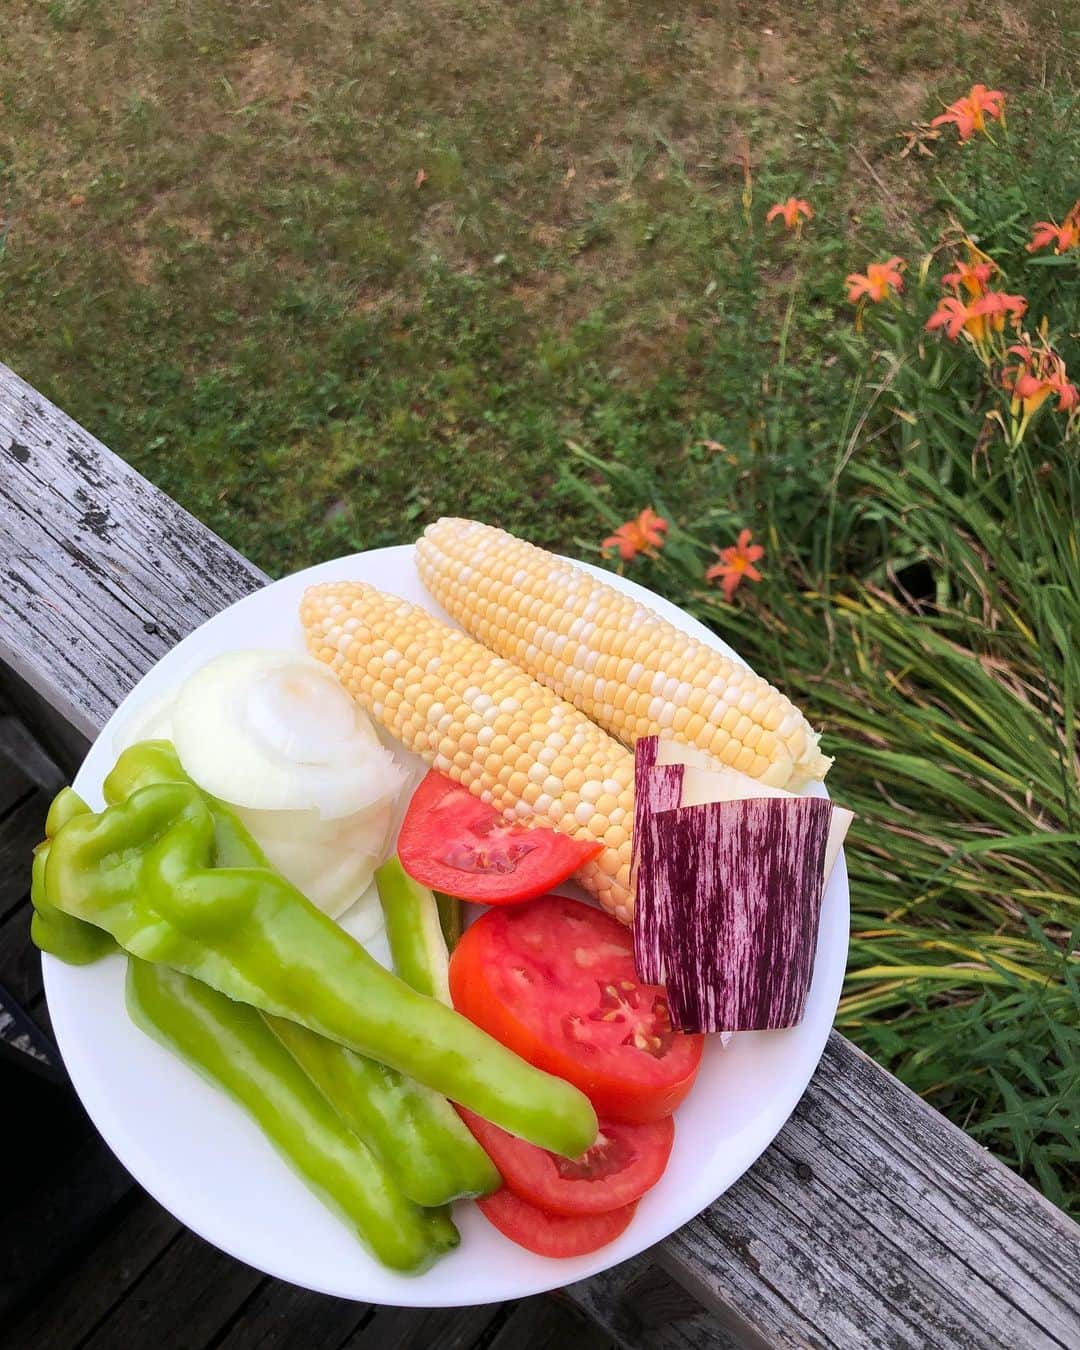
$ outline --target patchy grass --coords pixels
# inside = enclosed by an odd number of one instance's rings
[[[848,7],[835,3],[679,7],[639,3],[504,5],[442,0],[421,7],[359,3],[223,5],[214,0],[9,0],[0,37],[0,192],[5,250],[0,268],[0,356],[233,542],[275,572],[345,549],[408,539],[423,521],[446,510],[486,516],[557,545],[594,528],[559,482],[566,438],[581,438],[613,455],[643,454],[694,491],[697,441],[754,394],[776,338],[755,332],[755,315],[784,303],[793,265],[782,241],[759,239],[772,279],[760,294],[743,250],[740,153],[750,148],[759,204],[798,188],[831,228],[812,232],[798,283],[807,297],[791,337],[799,384],[824,411],[844,395],[829,336],[845,264],[908,228],[927,189],[919,165],[891,165],[899,122],[932,114],[974,74],[1015,89],[1069,68],[1067,34],[1042,10],[1022,27],[1010,6],[945,11],[925,0],[876,4],[853,28]],[[800,434],[820,431],[816,410]]]

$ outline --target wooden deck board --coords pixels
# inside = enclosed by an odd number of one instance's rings
[[[580,1314],[548,1298],[529,1298],[517,1304],[502,1323],[485,1350],[606,1350],[610,1343],[609,1338]]]
[[[211,1345],[265,1278],[252,1268],[224,1257],[221,1252],[188,1230],[181,1230],[110,1310],[106,1319],[85,1343],[85,1350],[112,1350],[121,1345],[127,1350],[159,1350],[166,1346],[202,1347]]]
[[[0,1225],[4,1246],[12,1249],[3,1266],[4,1284],[0,1289],[0,1327],[17,1308],[29,1309],[34,1290],[51,1305],[59,1288],[65,1287],[67,1271],[77,1252],[100,1231],[104,1221],[131,1192],[134,1182],[85,1119],[71,1126],[48,1155],[35,1158],[42,1175],[38,1185],[5,1207]],[[23,1151],[28,1164],[35,1157],[32,1144]],[[57,1336],[43,1345],[62,1346],[65,1340]],[[92,1261],[100,1279],[100,1258],[96,1250]],[[0,1344],[7,1344],[1,1331]],[[21,1342],[11,1341],[12,1350]]]
[[[0,825],[29,796],[33,794],[35,787],[33,781],[22,772],[10,757],[0,752]]]
[[[54,793],[63,785],[64,775],[62,771],[24,725],[14,710],[6,712],[0,703],[0,760],[5,760],[10,769],[14,769],[18,775],[49,794]],[[2,808],[3,789],[0,785],[0,808]]]
[[[14,996],[24,1009],[31,1012],[42,994],[42,980],[39,954],[30,942],[31,907],[25,899],[15,905],[0,923],[0,981]],[[25,872],[26,860],[24,856],[20,869]],[[0,835],[4,828],[0,824]]]
[[[375,1310],[366,1304],[321,1295],[266,1278],[237,1314],[224,1334],[215,1344],[214,1350],[313,1350],[337,1350],[360,1328],[375,1316]]]
[[[80,1344],[104,1323],[111,1311],[182,1230],[182,1226],[145,1193],[133,1188],[128,1197],[104,1219],[97,1233],[73,1254],[61,1277],[50,1281],[47,1297],[36,1297],[8,1321],[0,1322],[0,1350],[59,1350]]]
[[[1080,1321],[1080,1228],[835,1033],[801,1104],[764,1157],[708,1210],[653,1251],[652,1259],[721,1318],[737,1342],[793,1346],[1070,1346]],[[0,560],[9,585],[0,589],[0,656],[80,729],[92,736],[141,673],[181,636],[216,611],[265,582],[263,575],[23,383],[0,367],[0,538],[18,539],[19,548]],[[603,1285],[615,1302],[578,1288],[567,1294],[602,1320],[624,1344],[677,1345],[667,1332],[634,1329],[620,1305],[633,1285],[616,1272]],[[699,1345],[693,1313],[673,1324],[685,1345]]]
[[[444,1309],[381,1308],[344,1341],[339,1350],[426,1350],[436,1347],[440,1350],[467,1350],[488,1344],[485,1334],[494,1324],[501,1324],[504,1317],[498,1304],[485,1306]]]
[[[749,1336],[739,1318],[736,1331],[727,1326],[721,1314],[706,1311],[695,1297],[653,1260],[658,1249],[653,1249],[598,1275],[564,1289],[559,1296],[568,1299],[577,1310],[604,1326],[607,1332],[621,1344],[642,1345],[651,1350],[742,1350],[761,1343]]]
[[[25,901],[28,891],[27,861],[31,856],[33,848],[43,837],[45,820],[50,800],[47,793],[34,787],[16,802],[5,816],[0,816],[0,922]]]

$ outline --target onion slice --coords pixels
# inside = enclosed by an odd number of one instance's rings
[[[374,870],[385,856],[406,775],[380,742],[370,722],[323,665],[300,653],[255,650],[227,653],[198,670],[178,689],[142,705],[116,736],[116,753],[144,739],[172,740],[185,771],[199,787],[226,802],[262,848],[271,864],[321,910],[371,937],[382,930],[382,913],[373,884]]]
[[[375,870],[385,853],[393,808],[392,799],[344,817],[324,822],[313,810],[272,811],[233,806],[232,810],[260,845],[270,863],[313,903],[332,918],[338,918],[371,886]]]
[[[205,790],[231,804],[257,810],[315,810],[324,821],[344,817],[396,796],[404,779],[392,756],[378,741],[369,722],[330,671],[312,658],[281,651],[252,650],[228,653],[212,659],[181,686],[172,714],[173,741],[185,770]]]

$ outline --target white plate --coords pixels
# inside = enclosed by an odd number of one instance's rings
[[[75,1089],[105,1140],[138,1182],[183,1223],[223,1250],[266,1273],[332,1295],[390,1305],[455,1306],[515,1299],[581,1280],[655,1244],[704,1209],[749,1167],[779,1131],[802,1094],[822,1054],[837,1006],[848,950],[849,918],[847,875],[842,855],[825,894],[814,977],[803,1022],[792,1030],[742,1034],[725,1050],[711,1037],[694,1090],[677,1114],[675,1147],[664,1178],[641,1201],[633,1223],[615,1243],[589,1256],[560,1261],[537,1257],[504,1240],[468,1202],[454,1207],[462,1245],[421,1277],[400,1276],[377,1265],[343,1224],[314,1198],[274,1152],[247,1115],[129,1022],[124,1005],[124,958],[114,955],[90,967],[73,967],[44,956],[44,979],[52,1025]],[[122,722],[219,652],[247,646],[304,647],[296,611],[305,586],[329,580],[363,580],[443,614],[421,587],[408,545],[333,560],[270,585],[214,617],[174,648],[140,681],[100,735],[75,779],[75,787],[95,808],[102,805],[100,786],[115,757],[114,737]],[[730,651],[698,622],[631,581],[590,568],[715,647]]]

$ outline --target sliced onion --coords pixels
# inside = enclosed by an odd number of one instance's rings
[[[380,742],[372,725],[325,667],[302,654],[256,650],[229,653],[210,661],[177,690],[144,704],[116,734],[116,752],[148,738],[172,740],[185,771],[199,787],[227,803],[264,851],[270,863],[320,909],[335,918],[346,914],[348,928],[365,943],[383,930],[382,912],[372,874],[386,854],[407,776]]]
[[[377,889],[373,881],[352,905],[338,920],[339,925],[365,947],[373,948],[385,931],[385,920]],[[373,949],[372,953],[378,959],[383,960]],[[388,944],[383,937],[384,945],[388,948]],[[388,959],[383,964],[390,965]]]
[[[223,654],[196,672],[181,688],[173,712],[173,740],[183,766],[200,787],[232,805],[258,810],[315,810],[324,821],[349,816],[398,795],[404,776],[391,755],[378,741],[370,723],[328,669],[311,658],[287,652],[254,650]]]
[[[270,863],[313,903],[331,917],[342,915],[370,887],[375,869],[385,855],[394,804],[391,799],[345,817],[325,822],[313,811],[266,811],[234,806],[233,811],[259,843]]]

